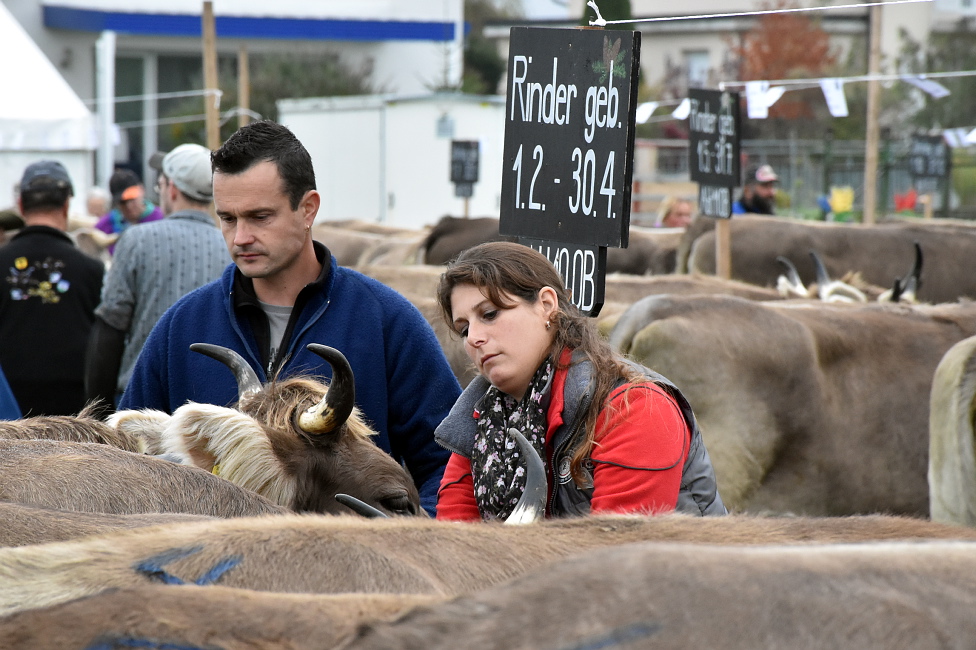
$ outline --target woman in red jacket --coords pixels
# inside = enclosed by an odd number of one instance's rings
[[[542,254],[519,244],[494,242],[467,249],[443,274],[438,289],[438,301],[449,326],[464,339],[464,348],[479,372],[434,434],[439,443],[452,451],[439,491],[437,513],[439,519],[474,520],[506,519],[513,511],[525,488],[525,463],[510,428],[518,429],[545,461],[549,489],[545,509],[548,516],[571,516],[597,512],[635,512],[648,514],[678,510],[699,514],[725,514],[712,468],[690,406],[675,386],[656,373],[624,359],[599,335],[594,324],[571,301],[556,270]]]

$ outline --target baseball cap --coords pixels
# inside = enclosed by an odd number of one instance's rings
[[[61,163],[51,160],[43,160],[28,165],[23,174],[19,186],[21,191],[56,188],[61,189],[67,188],[73,196],[73,187],[67,171]]]
[[[115,171],[111,177],[109,183],[109,188],[115,203],[141,197],[144,193],[141,180],[134,172],[128,169],[121,168]]]
[[[778,177],[771,166],[766,164],[755,166],[751,166],[747,172],[746,179],[747,184],[755,182],[760,183],[770,183],[778,181]]]
[[[164,174],[176,185],[179,190],[194,200],[208,202],[213,199],[211,156],[210,150],[200,145],[187,143],[178,146],[160,157],[161,152],[157,152],[150,157],[149,164]],[[154,164],[158,160],[158,167]]]

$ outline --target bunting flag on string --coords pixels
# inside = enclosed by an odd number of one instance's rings
[[[950,95],[950,91],[944,86],[934,80],[925,78],[917,75],[900,75],[901,80],[925,92],[934,98],[939,99],[944,97]]]
[[[769,81],[752,81],[746,83],[746,95],[748,111],[748,117],[752,119],[764,119],[768,117],[768,109],[780,99],[786,90],[783,86],[770,87]]]
[[[637,123],[642,124],[647,122],[660,103],[651,101],[653,102],[646,102],[639,104],[636,108],[636,114],[635,118]]]
[[[766,81],[748,81],[746,85],[747,115],[751,119],[764,119],[768,117],[768,106],[766,102],[766,94],[769,89],[769,83]]]
[[[691,107],[689,98],[684,98],[681,102],[677,107],[672,113],[672,117],[679,120],[683,120],[689,116]]]
[[[819,83],[823,92],[830,114],[834,117],[847,117],[849,114],[845,93],[843,88],[844,84],[843,80],[834,78],[828,79],[821,79]]]

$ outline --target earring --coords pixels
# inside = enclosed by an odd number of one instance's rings
[[[551,324],[550,320],[547,320],[546,325],[546,329],[547,331],[551,329]]]

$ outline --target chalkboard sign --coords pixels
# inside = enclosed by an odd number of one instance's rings
[[[947,177],[949,173],[951,157],[949,148],[942,136],[921,136],[917,135],[912,138],[911,152],[909,158],[910,172],[914,180],[937,180]]]
[[[451,150],[451,163],[450,182],[457,184],[472,184],[479,181],[479,141],[463,141],[453,140]]]
[[[506,104],[504,151],[499,230],[501,234],[593,246],[627,247],[630,220],[635,116],[639,66],[640,32],[610,31],[595,29],[514,28],[510,32]]]
[[[518,238],[518,243],[531,247],[545,255],[558,271],[567,290],[571,295],[573,303],[586,315],[594,317],[601,311],[605,298],[606,256],[607,247],[589,246],[527,238]]]
[[[689,166],[691,179],[699,184],[699,212],[707,216],[726,218],[731,215],[731,189],[740,184],[740,114],[739,94],[734,92],[699,89],[689,89],[690,111],[688,116],[689,138]]]

